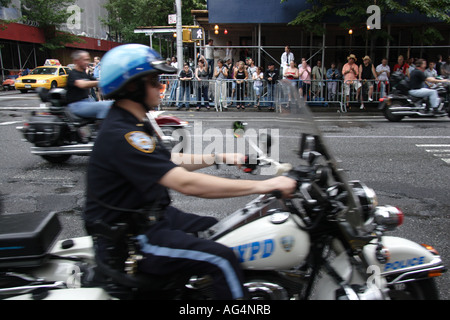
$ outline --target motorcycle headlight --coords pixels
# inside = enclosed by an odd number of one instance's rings
[[[388,231],[392,231],[403,223],[404,219],[404,214],[399,208],[387,205],[385,206],[381,206],[377,208],[374,214],[376,224],[384,227]]]
[[[360,181],[354,180],[349,182],[354,192],[357,196],[361,204],[364,221],[368,221],[372,217],[375,210],[378,204],[377,197],[373,189],[368,187]]]

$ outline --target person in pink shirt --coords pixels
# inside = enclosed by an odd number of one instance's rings
[[[300,96],[302,96],[305,98],[310,89],[311,83],[311,69],[309,65],[307,63],[305,58],[302,58],[302,62],[299,68],[298,75],[299,73],[299,80],[301,81],[301,85],[299,89]]]
[[[347,58],[347,63],[343,66],[342,70],[342,74],[344,78],[344,89],[346,97],[347,105],[348,108],[349,104],[349,100],[350,90],[352,86],[355,91],[361,86],[357,78],[359,74],[359,69],[355,62],[357,60],[355,55],[354,54],[350,54]]]

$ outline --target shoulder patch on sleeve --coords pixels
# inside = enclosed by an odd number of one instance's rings
[[[132,131],[125,134],[125,137],[128,143],[138,150],[145,153],[151,153],[155,150],[156,146],[156,140],[152,137],[146,133],[141,131]]]

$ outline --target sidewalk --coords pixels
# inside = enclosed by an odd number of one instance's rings
[[[378,109],[379,103],[379,102],[364,103],[364,109],[361,109],[361,103],[359,102],[351,102],[349,107],[347,107],[347,112],[345,113],[381,113],[382,111]],[[339,104],[333,104],[335,105],[323,106],[311,105],[309,106],[312,112],[318,112],[316,113],[323,112],[341,112],[341,109]]]
[[[365,109],[360,109],[361,103],[353,102],[355,103],[350,103],[350,107],[347,110],[346,114],[356,113],[361,114],[367,113],[368,114],[380,114],[383,112],[378,109],[379,102],[365,103],[364,105]],[[310,110],[314,113],[340,113],[341,111],[340,105],[337,103],[335,104],[326,106],[314,105],[309,105]],[[260,111],[252,106],[248,106],[243,110],[237,110],[236,107],[229,107],[228,110],[224,110],[223,113],[232,112],[246,112],[267,113],[272,112],[267,109],[267,107],[262,107]],[[198,111],[195,110],[195,107],[191,107],[188,112],[212,112],[216,112],[214,107],[212,106],[210,110],[208,111],[203,107]],[[163,106],[161,110],[172,111],[177,111],[177,108],[174,106]],[[186,112],[184,107],[179,112]]]
[[[7,95],[20,94],[20,91],[16,90],[7,90],[9,91],[0,90],[0,96]]]
[[[361,104],[358,102],[352,102],[347,110],[347,113],[382,113],[378,108],[379,102],[364,103],[365,109],[360,109]],[[318,105],[318,102],[314,102],[309,106],[312,112],[317,113],[325,112],[328,113],[334,113],[341,112],[341,109],[339,103],[332,104],[328,104],[327,106]],[[260,111],[252,106],[248,106],[245,110],[238,110],[234,107],[229,107],[228,111],[222,111],[225,112],[269,112],[266,107],[262,107]],[[22,94],[17,90],[11,90],[7,91],[0,91],[0,96],[17,95]],[[166,106],[161,109],[163,110],[172,111],[176,111],[176,107],[168,107]],[[191,107],[189,112],[196,112],[195,107]],[[214,106],[211,110],[207,112],[215,112]],[[24,94],[24,97],[31,97],[28,94]],[[203,108],[200,112],[205,112],[207,111]],[[184,107],[181,112],[185,111]]]

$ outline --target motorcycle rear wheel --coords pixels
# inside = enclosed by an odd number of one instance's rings
[[[69,154],[65,154],[61,155],[41,155],[42,158],[51,163],[58,164],[66,162],[72,156]]]
[[[401,105],[395,103],[388,107],[385,107],[384,112],[384,114],[385,118],[392,122],[398,122],[402,120],[404,116],[401,116],[393,114],[391,108],[394,107],[401,107]]]
[[[426,279],[424,280],[414,281],[395,285],[390,288],[389,295],[392,300],[439,300],[439,293],[434,279]]]

